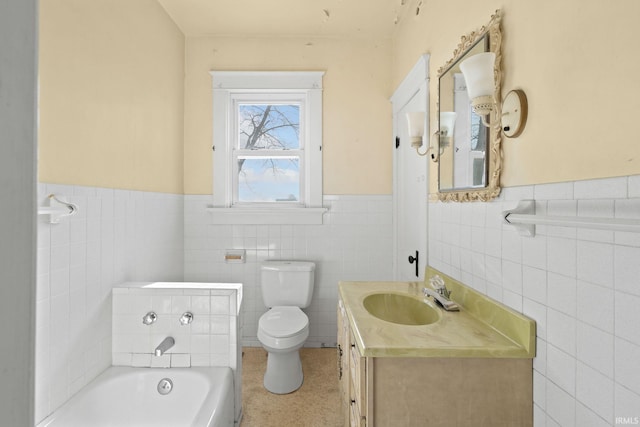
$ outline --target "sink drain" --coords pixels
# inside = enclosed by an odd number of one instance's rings
[[[161,379],[157,386],[157,390],[161,395],[165,395],[169,394],[172,390],[173,388],[173,384],[172,380],[168,378]]]

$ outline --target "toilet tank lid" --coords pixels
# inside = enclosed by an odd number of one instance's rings
[[[314,271],[315,267],[315,263],[307,261],[267,261],[261,264],[261,270],[291,271]]]

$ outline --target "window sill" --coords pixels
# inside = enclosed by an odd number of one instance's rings
[[[321,225],[323,222],[323,214],[327,212],[328,208],[282,208],[278,209],[260,208],[223,208],[209,207],[205,210],[212,214],[212,224],[221,225],[251,225],[255,224],[262,225]]]

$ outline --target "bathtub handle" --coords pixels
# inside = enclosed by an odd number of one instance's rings
[[[154,323],[157,319],[157,316],[155,312],[151,311],[150,310],[142,319],[142,323],[146,325],[150,325]]]
[[[184,312],[180,318],[180,322],[183,326],[191,324],[193,320],[194,315],[190,312]]]

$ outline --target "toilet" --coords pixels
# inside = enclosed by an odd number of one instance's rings
[[[310,306],[313,292],[315,264],[311,262],[301,261],[267,261],[261,264],[260,280],[264,304],[270,309],[259,318],[257,336],[262,345],[268,353],[267,366],[264,378],[264,387],[269,391],[276,394],[286,394],[295,391],[303,384],[303,374],[299,351],[309,335],[309,319],[301,309]]]

